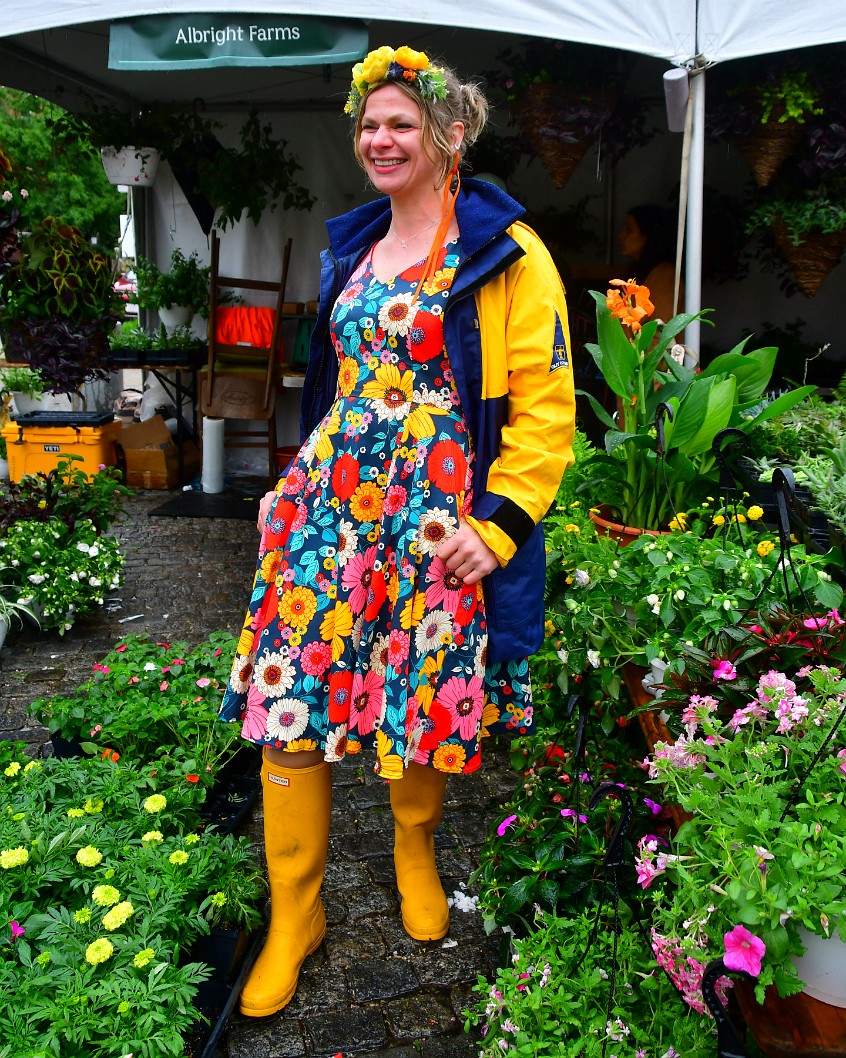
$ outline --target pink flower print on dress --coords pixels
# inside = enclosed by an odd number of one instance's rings
[[[451,677],[439,691],[437,699],[450,713],[453,723],[453,731],[457,728],[462,739],[469,740],[473,738],[478,730],[481,720],[484,703],[483,684],[481,678],[474,675],[469,680],[459,677]]]
[[[247,697],[246,709],[243,718],[242,737],[251,740],[262,740],[266,734],[268,711],[265,697],[253,683],[250,687]]]
[[[352,689],[352,697],[350,705],[350,729],[358,731],[361,735],[368,734],[374,730],[376,719],[382,715],[384,700],[384,677],[371,670],[362,677],[361,673],[356,673],[353,678]]]
[[[464,586],[464,581],[448,568],[442,560],[436,556],[432,561],[429,569],[426,574],[426,580],[430,585],[426,590],[426,603],[427,609],[433,609],[441,607],[447,611],[454,614],[461,604],[461,597]]]

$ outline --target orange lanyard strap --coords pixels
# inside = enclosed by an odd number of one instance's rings
[[[444,188],[441,219],[429,251],[425,264],[423,274],[414,293],[412,305],[416,302],[423,289],[436,272],[440,251],[454,215],[456,199],[460,190],[460,175],[458,171],[459,156],[456,151],[454,165],[445,183]],[[453,181],[455,186],[453,191]]]

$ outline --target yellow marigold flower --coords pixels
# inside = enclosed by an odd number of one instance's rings
[[[684,531],[687,526],[688,515],[684,512],[679,512],[669,523],[669,528],[672,530]]]
[[[23,769],[24,773],[28,772],[34,769],[40,769],[42,766],[39,761],[31,760],[25,765]]]
[[[716,526],[721,526],[725,524],[725,517],[722,515],[715,515],[712,520],[712,524]]]
[[[89,798],[84,804],[83,809],[86,814],[98,814],[102,812],[104,807],[104,801],[101,799],[95,799]]]
[[[218,891],[211,896],[211,905],[216,908],[221,908],[226,904],[227,900],[226,894],[222,891]]]
[[[552,636],[555,632],[555,627],[554,623],[550,620],[546,620],[544,627],[546,636]]]
[[[29,858],[29,852],[25,847],[20,846],[10,849],[0,851],[0,868],[8,869],[28,863]]]
[[[120,899],[120,893],[114,886],[108,885],[97,885],[92,892],[92,901],[99,906],[103,906],[108,907],[118,903]]]
[[[131,1004],[127,1001],[122,1001],[119,1005],[117,1009],[117,1014],[122,1015],[128,1013],[131,1008]]]
[[[91,918],[92,912],[90,908],[86,907],[78,910],[74,914],[74,920],[80,924],[85,924],[89,922]]]
[[[176,865],[183,865],[188,861],[189,855],[188,853],[182,850],[177,850],[170,854],[169,859],[169,863]]]
[[[747,510],[747,515],[750,520],[758,520],[762,518],[764,513],[763,509],[757,505],[753,505]]]
[[[97,866],[102,860],[102,854],[94,847],[89,845],[79,850],[76,855],[76,860],[81,866],[92,867]]]
[[[155,956],[155,951],[151,948],[145,948],[138,952],[133,959],[133,965],[137,968],[141,969],[148,965],[152,961]]]
[[[157,843],[161,843],[163,840],[163,836],[161,832],[157,830],[146,832],[142,837],[142,843],[146,844]]]
[[[579,525],[572,523],[567,523],[564,527],[565,531],[576,535],[580,535],[581,531]]]
[[[190,833],[185,838],[185,844],[189,846],[196,844],[201,840],[200,835],[195,833]]]
[[[67,811],[67,817],[75,819],[84,817],[85,813],[83,809],[77,808],[69,808]]]
[[[109,930],[115,930],[121,927],[134,913],[133,905],[128,901],[124,901],[117,904],[103,916],[103,926]]]
[[[741,523],[745,523],[747,520],[746,516],[742,514],[737,514],[732,520]]]
[[[765,557],[776,548],[775,547],[774,543],[765,539],[757,545],[757,552],[760,557]]]
[[[165,796],[161,794],[155,794],[146,798],[143,804],[143,808],[149,813],[154,814],[164,809],[167,804],[167,800]]]
[[[4,774],[9,777],[12,777],[18,774],[21,770],[21,764],[16,761],[12,761],[4,770]]]
[[[104,938],[99,938],[91,943],[86,949],[85,958],[88,963],[95,966],[108,960],[112,955],[114,951],[114,947],[108,939]]]

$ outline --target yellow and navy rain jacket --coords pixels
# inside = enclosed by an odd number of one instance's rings
[[[541,521],[554,499],[563,473],[572,461],[575,405],[566,302],[562,282],[545,246],[532,230],[518,221],[524,208],[490,183],[465,179],[455,205],[463,252],[443,316],[446,348],[474,451],[474,493],[471,522],[497,556],[501,567],[483,580],[491,662],[522,658],[537,650],[543,639],[543,593],[546,563]],[[338,358],[329,340],[330,309],[365,252],[387,233],[391,218],[390,201],[384,197],[327,222],[331,246],[321,254],[320,304],[303,391],[301,433],[304,441],[337,399]]]

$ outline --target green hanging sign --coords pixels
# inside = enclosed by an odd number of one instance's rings
[[[363,23],[286,14],[268,15],[185,14],[177,16],[147,16],[111,23],[108,68],[130,70],[162,70],[195,69],[231,66],[289,66],[355,62],[366,54],[368,46],[367,30]]]

